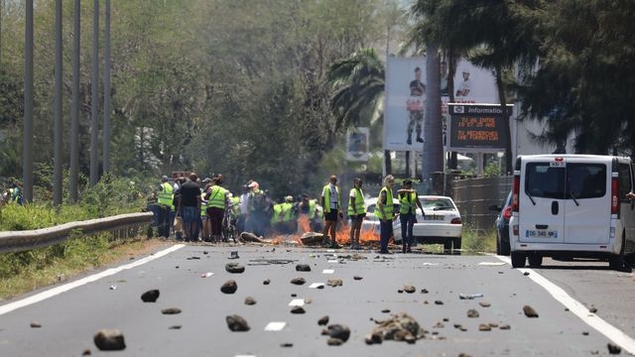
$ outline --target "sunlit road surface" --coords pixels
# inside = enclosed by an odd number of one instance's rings
[[[622,347],[621,355],[633,353],[633,309],[631,304],[634,294],[632,274],[615,272],[605,268],[606,264],[579,262],[560,263],[546,259],[542,269],[514,269],[501,257],[486,255],[379,254],[370,250],[357,251],[252,245],[221,246],[205,245],[176,246],[150,257],[141,257],[109,270],[101,271],[0,305],[0,356],[193,356],[459,356],[462,352],[467,356],[609,356],[608,343]],[[409,342],[390,340],[369,344],[369,336],[384,322],[402,313],[419,325],[418,339]],[[117,351],[100,351],[92,340],[95,333],[103,328],[120,330],[125,340],[125,349]],[[329,345],[328,326],[336,324],[350,328],[350,337],[339,345]],[[231,332],[226,321],[228,315],[239,315],[248,323],[249,331]],[[159,289],[160,295],[155,303],[142,302],[140,295],[151,289]],[[221,292],[221,286],[229,280],[236,281],[237,291],[231,294]],[[224,266],[229,263],[237,263],[245,267],[244,273],[228,273]],[[168,308],[179,308],[181,313],[168,315],[161,312]],[[530,306],[538,316],[528,318],[523,309]],[[309,265],[309,272],[295,270],[299,264]],[[306,282],[298,286],[290,282],[297,277]],[[328,325],[320,326],[317,322],[327,315]],[[248,296],[256,300],[254,305],[244,304]]]

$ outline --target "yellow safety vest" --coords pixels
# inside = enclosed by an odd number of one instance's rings
[[[416,200],[417,194],[416,192],[413,192],[409,193],[400,193],[399,195],[400,207],[400,214],[403,214],[416,213]]]
[[[348,210],[348,215],[350,216],[362,214],[366,213],[366,212],[363,193],[362,189],[353,188],[354,191],[355,189],[355,207],[353,207],[352,202],[351,203],[352,199],[349,195]]]
[[[161,191],[158,195],[158,203],[173,208],[173,187],[170,183],[166,182],[165,182],[160,186],[162,186],[162,190]]]
[[[208,207],[213,207],[223,209],[225,209],[225,202],[226,190],[220,186],[216,185],[215,185],[211,187],[210,191],[210,195],[208,201]]]
[[[380,199],[382,195],[382,191],[386,193],[386,202],[384,206],[384,208],[385,218],[382,214],[381,210],[377,207],[375,209],[375,216],[382,220],[387,219],[392,219],[393,215],[393,195],[392,190],[390,190],[386,187],[384,186],[381,190],[379,196]]]
[[[328,184],[323,187],[322,195],[324,198],[324,203],[325,207],[323,207],[325,211],[327,213],[331,211],[330,204],[331,204],[330,189],[330,184]],[[339,188],[340,187],[336,186],[338,210],[341,205],[340,194]]]

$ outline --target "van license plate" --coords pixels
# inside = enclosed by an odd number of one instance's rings
[[[558,231],[548,230],[550,231],[544,230],[526,230],[526,232],[525,237],[532,238],[558,238]]]

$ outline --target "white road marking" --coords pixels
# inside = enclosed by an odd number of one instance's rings
[[[0,307],[0,315],[2,315],[15,310],[29,305],[34,304],[62,293],[81,286],[115,274],[125,270],[134,268],[164,256],[186,246],[182,244],[178,244],[147,257],[138,260],[132,263],[109,269],[99,273],[62,285],[50,289],[26,298],[1,306]]]
[[[325,269],[321,272],[324,274],[334,274],[334,270],[332,269]]]
[[[313,283],[308,287],[314,289],[316,288],[319,288],[321,285],[323,288],[324,284],[325,283],[317,282],[315,283]]]
[[[522,268],[518,271],[530,274],[527,276],[550,293],[552,297],[562,304],[589,326],[593,328],[606,337],[618,345],[624,350],[630,354],[635,354],[635,340],[617,328],[607,322],[597,315],[590,312],[588,308],[573,298],[562,289],[532,269],[526,268]],[[511,261],[509,257],[505,256],[496,256],[496,257],[511,266]]]
[[[290,306],[304,306],[305,302],[304,299],[294,299],[287,305]]]
[[[264,329],[266,331],[280,331],[286,326],[286,322],[269,322]]]

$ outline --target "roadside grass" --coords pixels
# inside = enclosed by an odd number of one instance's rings
[[[75,236],[57,245],[20,252],[0,254],[0,301],[7,299],[72,278],[87,271],[107,266],[116,262],[155,250],[166,242],[155,239],[148,239],[144,237],[122,240],[114,240],[106,233],[94,236],[81,236]]]
[[[464,226],[463,230],[461,248],[461,253],[465,255],[477,255],[487,253],[495,253],[496,249],[496,235],[495,231],[478,230],[468,226]],[[442,244],[431,244],[423,245],[419,244],[419,247],[423,246],[424,253],[437,254],[444,254],[444,249]]]

